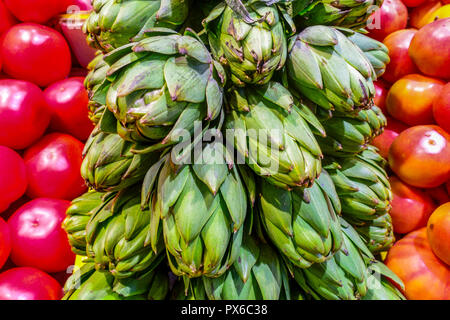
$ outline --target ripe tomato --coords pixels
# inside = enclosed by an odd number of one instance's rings
[[[427,0],[402,0],[403,3],[408,7],[416,7],[424,3],[425,2],[429,1]]]
[[[450,4],[447,4],[439,8],[430,15],[426,21],[426,24],[428,24],[440,19],[449,18],[450,16]]]
[[[46,273],[40,270],[33,268],[23,267],[21,268],[14,268],[0,274],[0,300],[60,300],[62,297],[62,288],[58,282]]]
[[[387,80],[388,82],[393,83],[402,77],[406,75],[414,73],[418,73],[418,70],[411,58],[409,56],[408,51],[411,41],[415,34],[416,34],[417,30],[413,29],[405,29],[403,30],[399,30],[389,35],[385,38],[383,42],[389,50],[390,62],[387,66],[386,71],[383,75],[383,79]]]
[[[450,79],[450,64],[447,62],[450,61],[450,18],[444,18],[426,25],[418,31],[411,42],[409,53],[412,59],[421,72],[430,76],[446,79]]]
[[[26,167],[28,180],[28,187],[26,193],[30,198],[47,197],[61,199],[71,200],[80,195],[86,191],[86,186],[80,174],[80,170],[82,159],[83,144],[78,140],[67,134],[53,133],[45,136],[34,145],[27,149],[24,154],[24,159]]]
[[[16,80],[0,80],[0,144],[15,149],[22,149],[27,147],[34,142],[43,134],[49,123],[50,119],[50,113],[46,106],[42,91],[35,85],[28,82]]]
[[[438,125],[450,134],[450,83],[447,83],[443,88],[438,96],[434,101],[433,106],[433,112],[434,118]]]
[[[29,81],[43,87],[62,79],[66,78],[70,71],[71,65],[71,53],[68,44],[62,35],[53,29],[45,26],[32,23],[23,23],[11,27],[4,35],[1,50],[1,54],[3,58],[3,71],[14,78]]]
[[[392,207],[390,214],[391,215],[395,233],[405,234],[426,226],[428,219],[436,207],[431,197],[419,189],[408,185],[404,183],[395,176],[391,176],[389,180],[390,182],[393,195],[393,199],[391,203]]]
[[[384,0],[382,6],[371,16],[369,24],[367,28],[369,32],[369,36],[379,41],[383,41],[386,36],[398,30],[405,29],[407,25],[408,15],[408,11],[405,5],[399,0]]]
[[[436,209],[431,216],[428,222],[427,229],[427,234],[430,245],[434,253],[445,263],[450,266],[450,202],[447,202]]]
[[[378,106],[386,116],[387,112],[385,104],[386,97],[389,89],[389,84],[380,78],[379,80],[378,80],[374,82],[375,92],[374,102],[376,106]]]
[[[387,159],[388,157],[389,149],[391,145],[395,139],[400,133],[408,128],[408,126],[397,120],[391,117],[387,117],[387,125],[384,130],[382,134],[378,136],[372,141],[372,145],[378,148],[381,156]]]
[[[59,81],[48,87],[44,92],[45,99],[47,104],[53,113],[50,125],[50,128],[56,131],[69,133],[79,140],[85,141],[89,136],[94,127],[88,116],[88,106],[89,98],[83,83],[85,78],[78,77],[76,78],[71,78]]]
[[[16,19],[11,14],[8,9],[3,2],[4,1],[0,1],[0,35],[4,33],[6,31],[13,25],[17,23]]]
[[[10,230],[12,246],[11,257],[12,261],[18,266],[25,267],[34,267],[47,272],[57,272],[65,270],[75,262],[75,257],[71,250],[66,234],[62,228],[61,224],[65,217],[65,212],[70,205],[70,201],[56,199],[44,198],[38,198],[27,203],[21,207],[9,218],[8,223]]]
[[[34,1],[26,0],[3,0],[9,9],[19,20],[27,22],[45,23],[51,18],[58,14],[66,11],[67,5],[67,0],[32,0]]]
[[[4,266],[9,256],[11,249],[11,241],[9,227],[7,223],[1,218],[0,219],[0,270]]]
[[[446,300],[450,299],[450,267],[437,258],[432,251],[427,239],[427,231],[425,227],[409,234],[395,243],[393,247],[389,250],[385,263],[394,273],[398,275],[405,285],[405,296],[410,300]]]
[[[11,203],[17,200],[25,193],[27,186],[27,181],[25,164],[19,154],[18,154],[13,150],[3,146],[0,146],[0,212],[5,211]]]
[[[411,27],[418,29],[422,28],[424,26],[430,22],[430,18],[432,18],[435,11],[442,7],[441,2],[437,1],[427,1],[421,5],[411,10],[409,23]]]
[[[71,6],[72,5],[78,6],[78,8],[82,11],[87,11],[92,10],[93,6],[92,8],[91,0],[69,0]]]
[[[446,182],[450,177],[450,135],[438,126],[432,125],[425,125],[412,127],[404,131],[395,139],[390,148],[388,158],[390,167],[397,175],[403,181],[413,186],[424,188],[429,188],[436,187]]]
[[[386,106],[388,111],[391,116],[411,126],[423,124],[434,124],[433,109],[433,102],[442,89],[445,83],[439,80],[417,74],[410,74],[395,82],[389,91],[386,100]]]

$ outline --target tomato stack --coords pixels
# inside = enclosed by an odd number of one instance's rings
[[[373,29],[369,32],[372,37],[384,43],[388,47],[391,60],[382,79],[376,83],[377,96],[375,103],[382,108],[388,119],[388,124],[383,134],[375,139],[374,143],[389,162],[391,173],[390,181],[394,196],[391,213],[395,232],[398,241],[389,251],[385,262],[406,284],[405,294],[408,299],[450,299],[450,37],[450,1],[408,0],[385,0],[381,8],[373,16]]]
[[[62,295],[61,285],[69,274],[75,259],[61,224],[71,200],[86,191],[86,186],[80,175],[80,169],[84,144],[93,128],[87,113],[88,96],[83,84],[84,72],[68,44],[68,40],[62,34],[58,16],[71,8],[87,9],[89,1],[53,0],[0,0],[0,129],[0,299],[60,299]]]

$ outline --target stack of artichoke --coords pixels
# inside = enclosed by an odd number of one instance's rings
[[[389,215],[391,194],[382,159],[370,143],[386,126],[386,119],[374,102],[374,80],[383,73],[389,60],[385,45],[365,36],[362,29],[377,1],[275,0],[203,0],[200,11],[198,1],[176,0],[93,0],[94,9],[84,28],[89,42],[100,51],[89,67],[85,83],[90,99],[90,118],[96,125],[85,147],[81,173],[91,191],[73,201],[63,225],[74,252],[83,257],[84,265],[66,282],[66,299],[403,299],[402,294],[390,281],[403,285],[376,257],[393,243],[392,222]]]

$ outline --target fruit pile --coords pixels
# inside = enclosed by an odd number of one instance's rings
[[[194,299],[355,300],[449,299],[450,275],[450,94],[446,82],[450,80],[450,21],[447,4],[416,0],[379,0],[349,1],[309,0],[95,0],[91,1],[59,0],[0,0],[0,58],[5,75],[0,82],[0,215],[0,267],[0,299],[130,300]]]

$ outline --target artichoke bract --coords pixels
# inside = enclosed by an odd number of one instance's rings
[[[106,107],[106,92],[101,92],[101,88],[104,90],[108,88],[102,85],[108,80],[106,75],[108,68],[109,70],[109,65],[105,62],[103,58],[103,54],[98,54],[90,63],[87,68],[89,72],[86,77],[84,83],[86,89],[88,93],[89,101],[88,105],[89,117],[91,121],[96,125],[100,120]]]
[[[202,146],[202,158],[199,163],[187,164],[179,164],[173,163],[173,156],[167,155],[164,161],[155,165],[160,167],[157,182],[157,193],[153,196],[145,196],[146,200],[154,198],[151,206],[155,209],[162,222],[163,232],[169,263],[174,274],[179,276],[198,277],[202,276],[217,277],[224,273],[235,261],[241,245],[243,233],[243,224],[247,214],[247,206],[248,200],[244,183],[236,166],[230,164],[224,145],[218,142]],[[151,168],[145,180],[143,190],[149,190],[153,188],[146,185],[148,181],[155,183],[155,176],[158,171]]]
[[[388,251],[393,244],[394,244],[395,238],[393,230],[392,217],[387,213],[371,221],[369,221],[360,225],[354,225],[355,229],[362,237],[366,242],[367,246],[374,255],[383,251]]]
[[[300,15],[298,22],[301,26],[326,25],[330,25],[358,29],[366,26],[366,23],[371,14],[381,6],[383,0],[294,0],[294,14]]]
[[[106,118],[113,122],[117,119],[117,133],[126,140],[145,143],[148,147],[147,152],[167,147],[180,142],[180,135],[186,133],[193,134],[196,122],[201,124],[204,119],[210,121],[219,117],[222,112],[223,96],[222,92],[226,77],[223,69],[219,63],[214,61],[207,49],[194,34],[187,32],[184,36],[166,29],[158,30],[154,36],[136,43],[119,48],[105,56],[104,60],[111,66],[106,75],[111,79],[105,99],[107,107],[114,117],[104,115],[101,123],[104,128],[107,122]],[[115,127],[116,123],[109,123],[107,127]]]
[[[318,116],[326,132],[326,138],[318,134],[317,140],[324,154],[332,156],[350,156],[358,153],[364,150],[372,140],[383,132],[387,124],[387,120],[378,106],[372,106],[370,109],[362,110],[355,116],[335,112],[331,118]]]
[[[157,154],[135,154],[131,152],[133,144],[124,140],[118,134],[110,134],[94,130],[86,143],[83,153],[84,158],[81,167],[81,175],[85,180],[88,185],[98,191],[119,191],[138,182],[143,179],[148,169],[158,158]]]
[[[288,189],[296,187],[302,187],[311,185],[321,172],[321,163],[322,153],[315,137],[310,128],[310,122],[314,124],[317,129],[322,127],[313,114],[303,105],[295,103],[292,95],[280,83],[270,82],[263,86],[235,89],[228,98],[231,111],[227,117],[225,124],[228,143],[234,143],[236,150],[240,157],[238,161],[245,162],[256,173],[275,185]]]
[[[150,229],[155,228],[154,224],[160,222],[152,220],[152,213],[151,209],[142,210],[139,188],[134,187],[122,190],[114,197],[107,202],[104,207],[93,215],[87,225],[86,229],[87,251],[87,256],[93,260],[97,270],[109,271],[115,278],[124,279],[145,273],[157,266],[164,257],[163,253],[164,249],[162,238],[155,242],[153,242],[150,236]]]
[[[348,222],[357,224],[373,220],[389,212],[391,208],[392,194],[387,174],[383,167],[385,160],[371,147],[354,157],[344,158],[334,160],[330,158],[328,163],[323,167],[329,172],[333,181],[342,204],[342,214]]]
[[[132,41],[143,37],[148,29],[159,27],[175,29],[179,27],[184,22],[187,17],[189,7],[188,0],[93,0],[92,4],[94,10],[90,15],[83,27],[84,33],[88,35],[87,39],[89,44],[94,47],[107,52],[127,44]]]
[[[203,278],[206,293],[210,300],[275,300],[286,299],[290,300],[290,290],[287,270],[281,257],[267,244],[259,243],[250,236],[246,236],[243,241],[237,261],[233,265],[224,275],[218,278]]]
[[[245,86],[245,84],[265,84],[271,79],[274,72],[284,66],[287,55],[287,41],[281,15],[276,5],[268,5],[263,1],[245,1],[243,5],[239,0],[222,2],[216,7],[204,21],[207,31],[212,52],[216,58],[229,67],[232,81],[239,86]]]
[[[110,196],[107,194],[94,191],[90,191],[77,198],[72,201],[70,206],[66,212],[66,217],[61,225],[67,234],[69,243],[73,252],[78,255],[86,256],[86,226],[94,212],[94,211],[99,210],[104,202],[102,202]]]
[[[376,74],[371,64],[359,47],[352,42],[341,32],[335,28],[324,26],[313,26],[305,29],[297,35],[291,38],[288,49],[287,70],[287,77],[292,88],[326,110],[334,110],[347,113],[356,113],[362,109],[366,109],[373,105],[372,99],[375,93],[373,82],[376,78]]]
[[[311,187],[302,191],[287,191],[262,181],[259,201],[261,220],[269,237],[281,253],[293,264],[301,268],[308,268],[314,263],[319,263],[328,259],[339,250],[342,244],[342,236],[338,216],[340,209],[339,199],[337,195],[332,182],[325,170]]]

